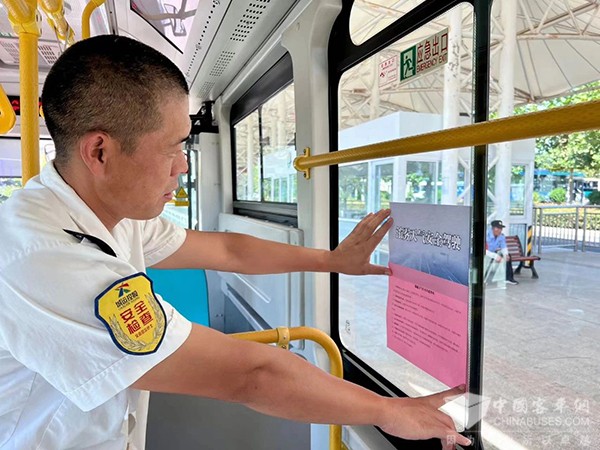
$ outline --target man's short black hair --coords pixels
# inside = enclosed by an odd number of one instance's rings
[[[189,93],[185,78],[177,66],[161,53],[143,43],[123,36],[103,35],[81,41],[66,50],[53,65],[45,81],[42,93],[42,104],[46,124],[56,146],[56,166],[65,165],[80,138],[89,132],[102,131],[119,140],[124,152],[133,152],[138,137],[159,128],[162,119],[158,105],[170,96]]]

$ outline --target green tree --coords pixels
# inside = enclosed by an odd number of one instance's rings
[[[536,149],[535,164],[537,168],[553,171],[563,171],[569,173],[568,195],[569,200],[574,200],[574,171],[582,171],[588,176],[596,176],[600,171],[600,131],[593,130],[585,132],[558,135],[538,138],[536,142]],[[600,100],[600,80],[584,86],[570,95],[549,100],[539,104],[520,106],[515,113],[523,113],[576,104],[589,101]]]

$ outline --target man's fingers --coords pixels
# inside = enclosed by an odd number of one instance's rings
[[[390,209],[383,209],[374,214],[366,220],[364,222],[366,227],[369,231],[371,235],[377,228],[390,214]]]
[[[455,444],[458,444],[464,446],[468,446],[472,445],[471,440],[465,437],[456,431],[454,423],[451,418],[447,415],[439,411],[437,418],[442,424],[441,428],[442,432],[440,436],[437,436],[441,439],[443,448],[446,449],[446,448],[453,449]]]
[[[457,398],[464,394],[465,394],[465,386],[461,385],[451,389],[434,394],[430,396],[432,403],[436,408],[443,406],[444,404]]]
[[[359,222],[353,230],[351,234],[352,234],[362,239],[367,238],[371,233],[369,232],[369,228],[367,224],[371,219],[373,215],[373,213],[369,213]]]
[[[370,264],[368,268],[368,270],[367,274],[374,275],[391,275],[392,273],[389,267],[377,265]]]
[[[463,446],[471,446],[472,444],[471,440],[452,429],[448,429],[444,438],[442,438],[446,443],[451,444],[453,440],[454,443]]]
[[[393,224],[393,220],[390,216],[386,222],[381,225],[373,235],[373,239],[375,240],[376,245],[382,240],[389,230]]]
[[[460,385],[441,393],[441,394],[445,394],[443,396],[444,403],[450,402],[451,401],[457,398],[466,393],[466,386],[464,385]]]

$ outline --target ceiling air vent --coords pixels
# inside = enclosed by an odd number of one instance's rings
[[[235,56],[235,52],[227,51],[222,51],[214,65],[209,75],[215,77],[221,76],[226,69],[229,64]]]
[[[40,55],[44,59],[48,66],[51,66],[57,60],[60,55],[60,48],[56,44],[40,43],[38,50]]]
[[[199,51],[203,48],[203,42],[209,26],[210,22],[213,17],[215,11],[215,7],[219,5],[219,0],[213,0],[212,3],[211,9],[204,25],[201,32],[200,37],[195,45],[195,49],[186,71],[186,76],[190,77],[192,68]]]
[[[0,38],[0,59],[4,64],[18,66],[19,64],[19,43],[17,38]],[[61,54],[60,46],[54,42],[40,41],[38,47],[39,61],[39,67],[45,69],[51,67]]]
[[[200,97],[202,98],[206,98],[208,97],[210,92],[214,86],[216,82],[205,82],[202,86],[199,92]]]
[[[255,0],[254,2],[250,3],[248,7],[237,25],[230,38],[232,41],[244,42],[253,29],[256,23],[266,8],[270,0]]]
[[[0,39],[0,59],[4,63],[10,65],[18,65],[19,61],[19,48],[17,39]]]

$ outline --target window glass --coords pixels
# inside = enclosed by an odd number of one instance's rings
[[[16,190],[22,188],[21,178],[11,177],[4,177],[0,176],[0,204],[7,200],[12,194]]]
[[[339,84],[339,119],[338,140],[340,150],[386,141],[471,123],[473,14],[471,5],[463,4],[435,19],[425,26],[388,47],[344,73]],[[472,148],[465,148],[431,153],[410,155],[339,166],[339,240],[343,239],[365,214],[389,207],[390,202],[456,205],[470,205],[470,173]],[[386,317],[388,278],[373,276],[359,277],[339,275],[339,333],[344,346],[409,395],[420,395],[445,388],[444,384],[387,347]],[[387,236],[374,253],[372,262],[387,266],[389,258],[389,242]],[[418,2],[393,2],[407,10]],[[356,7],[372,2],[355,2]]]
[[[293,161],[296,156],[295,139],[295,110],[293,85],[290,85],[271,99],[264,103],[260,109],[261,117],[261,139],[263,155],[263,183],[264,201],[291,203],[297,202],[296,193],[297,173],[293,166]]]
[[[406,202],[425,203],[432,204],[439,203],[440,196],[437,189],[438,181],[438,164],[435,162],[429,162],[407,161],[407,174],[406,197]]]
[[[600,275],[600,208],[594,205],[593,189],[585,192],[586,183],[600,175],[600,162],[595,157],[600,149],[600,132],[573,133],[490,146],[488,182],[488,221],[501,220],[505,226],[503,235],[518,237],[523,254],[533,256],[533,260],[495,263],[502,275],[487,279],[485,295],[483,394],[488,406],[481,425],[485,449],[597,448],[600,444],[600,380],[600,351],[596,343],[600,337],[600,315],[596,280]],[[590,38],[600,30],[600,20],[592,10],[574,2],[551,2],[545,5],[532,0],[516,1],[514,10],[508,2],[493,2],[491,59],[490,117],[504,117],[600,99],[600,56]],[[519,285],[509,284],[511,269]],[[533,278],[532,265],[540,278]]]
[[[261,201],[261,196],[260,191],[261,169],[260,146],[259,113],[257,110],[234,126],[235,138],[236,170],[236,194],[238,200]]]
[[[153,2],[134,0],[130,0],[130,9],[144,19],[170,43],[183,53],[199,2],[199,0],[171,0],[167,3],[161,1]]]
[[[264,202],[297,203],[297,173],[293,166],[293,161],[296,156],[295,137],[295,117],[293,84],[291,84],[261,105],[252,113],[234,126],[236,163],[236,200]]]
[[[22,187],[21,174],[22,170],[21,153],[21,139],[0,138],[0,204],[8,199],[13,192]],[[42,167],[48,162],[54,159],[54,145],[52,141],[47,139],[40,139],[39,143],[40,155],[40,166]]]
[[[360,0],[356,0],[353,4],[350,19],[350,34],[353,42],[358,45],[364,42],[394,22],[408,12],[426,0],[378,0],[374,1]]]

